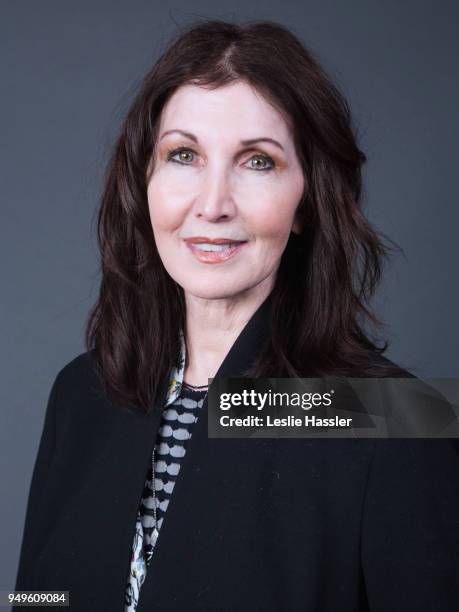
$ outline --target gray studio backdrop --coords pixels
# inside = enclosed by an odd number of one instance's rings
[[[457,73],[458,41],[458,4],[452,1],[434,1],[314,0],[264,2],[258,10],[238,1],[202,1],[161,3],[154,1],[15,2],[2,0],[0,34],[2,72],[1,119],[1,264],[2,268],[1,417],[1,508],[0,591],[14,586],[29,484],[51,383],[59,370],[83,349],[83,330],[88,310],[95,299],[99,280],[94,217],[109,149],[138,81],[179,25],[200,17],[236,20],[274,19],[288,26],[314,50],[347,97],[353,110],[361,146],[369,158],[365,170],[365,210],[376,226],[403,247],[405,254],[395,258],[377,298],[378,311],[388,325],[389,357],[425,377],[457,377],[458,330],[456,320],[459,307],[457,276],[458,248],[458,208],[457,167],[459,90]]]

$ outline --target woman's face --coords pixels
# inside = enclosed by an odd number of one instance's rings
[[[301,231],[294,216],[304,189],[303,171],[295,152],[293,140],[285,120],[266,100],[246,83],[239,82],[211,91],[192,85],[181,86],[165,105],[161,115],[153,169],[148,185],[148,199],[151,222],[158,252],[169,275],[190,295],[208,299],[227,298],[256,289],[261,283],[271,290],[280,261],[291,231]]]

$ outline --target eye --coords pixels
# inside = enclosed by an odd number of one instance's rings
[[[256,160],[260,161],[265,164],[268,163],[268,167],[258,165],[258,168],[251,167],[253,168],[250,168],[259,171],[269,171],[274,169],[275,167],[275,163],[270,156],[263,154],[258,154],[253,156],[252,156],[249,161]]]
[[[191,165],[186,161],[189,161],[190,154],[193,155],[196,153],[194,151],[188,148],[184,148],[182,147],[168,152],[167,157],[167,161],[172,161],[184,165]],[[173,158],[177,155],[181,155],[180,156],[181,161]],[[188,159],[184,156],[188,155]]]

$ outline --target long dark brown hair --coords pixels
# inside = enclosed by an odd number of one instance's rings
[[[102,277],[99,297],[89,316],[84,340],[110,397],[148,410],[154,405],[162,385],[179,356],[179,330],[185,328],[185,302],[182,288],[167,274],[156,247],[149,214],[147,195],[147,169],[155,150],[160,114],[169,97],[182,85],[191,84],[214,89],[238,80],[252,85],[281,113],[290,126],[305,179],[305,189],[298,208],[304,229],[300,236],[292,234],[283,254],[272,293],[271,334],[259,358],[247,374],[254,377],[301,377],[331,375],[356,376],[389,376],[394,372],[390,362],[375,358],[388,348],[385,342],[380,347],[365,328],[375,331],[382,327],[368,304],[381,275],[382,262],[391,247],[371,226],[361,211],[361,166],[367,159],[356,143],[348,103],[312,54],[289,29],[270,20],[239,24],[216,20],[197,21],[181,30],[146,75],[123,123],[107,171],[98,219],[98,241],[101,254]]]

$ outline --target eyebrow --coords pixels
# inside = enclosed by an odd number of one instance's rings
[[[261,137],[259,138],[249,139],[239,141],[242,145],[246,146],[254,144],[258,142],[268,142],[276,146],[282,150],[284,150],[281,144],[277,141],[271,138],[265,137]],[[189,132],[177,129],[172,129],[174,130],[169,130],[163,133],[160,139],[161,140],[167,135],[175,132],[183,135],[193,141],[198,143],[198,138],[193,134]]]

